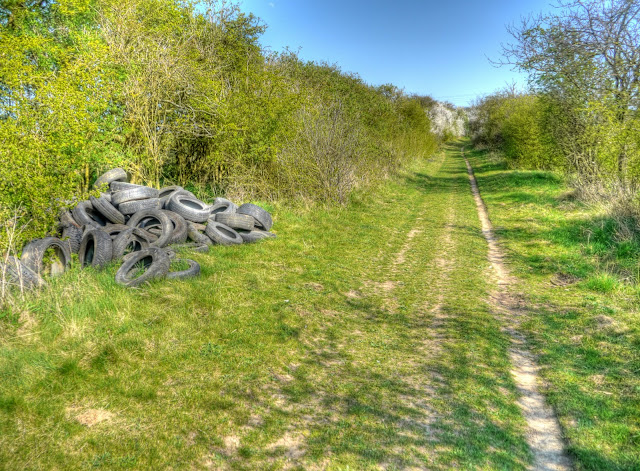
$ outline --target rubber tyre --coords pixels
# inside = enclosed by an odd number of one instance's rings
[[[94,209],[90,201],[80,201],[72,211],[73,219],[81,226],[103,227],[108,223],[107,219]]]
[[[57,261],[51,265],[50,276],[56,276],[61,274],[67,270],[71,262],[71,252],[69,244],[55,237],[46,237],[41,239],[37,239],[30,242],[24,247],[22,251],[21,262],[30,270],[38,275],[42,276],[45,269],[43,258],[46,251],[53,248]]]
[[[196,227],[196,223],[187,222],[188,234],[188,238],[194,242],[194,243],[202,245],[203,244],[209,246],[213,244],[212,240],[205,234],[198,230],[198,226],[203,227],[204,230],[207,227],[198,224]]]
[[[132,184],[133,183],[113,181],[110,185],[110,189],[111,193],[115,193],[120,191],[132,189],[137,188],[144,187],[144,185]]]
[[[234,203],[227,199],[222,197],[216,197],[214,200],[214,205],[223,204],[234,205],[235,207]]]
[[[218,222],[210,220],[205,230],[205,232],[213,242],[219,245],[229,246],[230,245],[238,245],[243,243],[242,237],[233,229]]]
[[[125,224],[125,216],[117,209],[103,196],[99,198],[95,198],[94,196],[90,196],[90,201],[94,209],[98,212],[113,224]]]
[[[174,197],[182,195],[191,197],[197,199],[195,195],[191,192],[187,190],[182,189],[178,190],[177,190],[169,195],[169,196],[164,198],[164,204],[163,209],[171,210],[169,206],[170,202]]]
[[[234,229],[239,229],[251,231],[255,228],[255,220],[252,216],[234,213],[219,213],[215,215],[215,221],[225,225]]]
[[[99,269],[104,267],[112,260],[113,248],[113,243],[109,234],[99,229],[95,229],[86,232],[83,237],[78,254],[80,265],[83,268],[90,266]]]
[[[129,254],[117,272],[115,278],[116,283],[129,287],[134,287],[157,278],[162,278],[166,276],[170,267],[170,259],[164,250],[157,248],[149,248]],[[138,262],[144,262],[146,269],[139,277],[131,278],[130,273]]]
[[[10,285],[29,290],[46,286],[46,283],[39,275],[28,268],[17,258],[9,255],[6,260],[2,259],[0,262],[0,279]]]
[[[154,224],[156,225],[149,226],[144,229],[145,230],[157,238],[158,237],[162,234],[162,226],[158,224]]]
[[[182,216],[172,211],[168,210],[162,210],[169,218],[172,222],[173,226],[173,234],[171,238],[168,243],[168,245],[175,244],[182,244],[186,242],[188,237],[188,233],[187,222]]]
[[[125,215],[130,215],[146,210],[161,210],[161,204],[159,198],[151,198],[153,199],[134,200],[122,203],[118,206],[121,213]]]
[[[173,271],[169,270],[167,274],[167,279],[185,279],[195,277],[200,274],[200,264],[194,260],[188,259],[175,258],[170,263],[185,262],[189,263],[189,268],[179,271]]]
[[[130,201],[150,199],[154,198],[158,198],[159,192],[158,190],[150,187],[138,186],[140,187],[126,189],[115,192],[112,195],[112,203],[118,206],[122,204]]]
[[[116,181],[121,182],[128,182],[128,177],[125,170],[121,168],[115,168],[110,170],[98,177],[94,183],[93,188],[100,188],[104,185],[110,185],[111,183]]]
[[[62,230],[61,240],[69,247],[70,253],[77,254],[80,246],[83,235],[83,230],[75,225],[69,225]]]
[[[209,207],[203,202],[193,197],[183,194],[179,194],[169,198],[169,207],[168,209],[178,214],[188,221],[197,222],[205,222],[209,218],[210,212]]]
[[[173,231],[173,223],[165,213],[157,209],[150,210],[146,210],[138,212],[131,217],[127,224],[130,227],[137,227],[145,219],[155,219],[162,227],[162,235],[150,244],[151,247],[162,247],[166,246],[171,238]]]
[[[231,214],[235,213],[238,207],[233,203],[227,200],[226,202],[216,203],[210,208],[210,215],[223,214]]]
[[[180,244],[171,246],[171,248],[175,254],[175,250],[189,250],[194,252],[203,253],[208,253],[211,245],[210,244],[188,243],[184,244]]]
[[[120,233],[131,228],[128,226],[124,224],[109,224],[102,229],[109,234],[113,241]]]
[[[264,239],[271,238],[276,238],[276,235],[270,232],[265,231],[257,229],[250,231],[238,230],[238,232],[242,238],[245,243],[252,243],[257,242]]]
[[[153,243],[157,241],[159,237],[159,236],[156,235],[144,229],[138,228],[138,234],[149,242],[149,246],[151,247]],[[163,226],[158,226],[161,227]]]
[[[164,187],[159,190],[159,197],[164,208],[166,209],[165,206],[168,200],[174,194],[179,191],[183,191],[185,189],[182,187],[177,185],[173,185],[173,186]]]
[[[70,211],[66,208],[59,211],[59,227],[64,228],[69,226],[73,226],[80,227],[80,225],[73,217]]]
[[[245,203],[237,209],[236,213],[241,214],[252,216],[256,221],[255,225],[259,228],[268,231],[272,228],[273,222],[271,214],[262,208],[254,204],[249,203]]]
[[[134,252],[149,248],[150,243],[147,237],[144,236],[141,229],[128,227],[126,230],[121,232],[113,241],[113,248],[112,259],[115,260],[122,258],[128,253]]]

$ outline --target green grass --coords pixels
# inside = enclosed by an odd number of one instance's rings
[[[640,469],[640,347],[638,284],[640,242],[636,236],[626,234],[621,223],[594,208],[566,198],[568,190],[557,176],[547,172],[507,170],[503,163],[487,160],[483,152],[475,151],[470,154],[478,181],[494,225],[508,254],[511,268],[518,276],[531,316],[526,325],[526,330],[543,366],[543,375],[547,383],[547,396],[558,414],[578,469],[603,470]]]
[[[240,247],[216,247],[210,254],[192,254],[202,265],[201,277],[184,281],[161,281],[140,289],[125,289],[114,284],[115,265],[102,272],[72,270],[37,297],[28,299],[0,320],[0,462],[6,469],[210,469],[278,469],[282,467],[344,469],[401,469],[413,466],[447,470],[452,466],[493,469],[524,469],[530,458],[523,435],[524,423],[515,404],[516,392],[508,372],[507,345],[486,304],[486,247],[481,235],[462,160],[440,153],[372,194],[357,196],[348,207],[297,212],[275,207],[277,239]],[[435,328],[433,308],[439,301],[447,319]],[[453,261],[448,274],[437,262],[438,257]],[[452,243],[445,246],[446,221],[450,221]],[[421,231],[408,243],[408,233]],[[404,264],[396,259],[404,251]]]
[[[487,244],[482,236],[463,161],[453,145],[370,194],[357,195],[346,208],[299,210],[273,207],[278,238],[251,245],[215,248],[208,254],[191,254],[202,266],[201,277],[182,281],[162,280],[139,289],[125,289],[114,283],[115,265],[102,272],[72,269],[43,292],[1,313],[0,326],[0,469],[407,469],[526,469],[531,462],[507,354],[509,343],[490,310]],[[589,256],[569,213],[590,226],[588,209],[555,199],[563,189],[560,180],[543,172],[511,172],[486,161],[480,153],[472,155],[481,189],[534,314],[526,326],[549,383],[548,397],[558,411],[578,467],[585,469],[632,469],[638,462],[638,341],[631,287],[611,268],[613,247]]]

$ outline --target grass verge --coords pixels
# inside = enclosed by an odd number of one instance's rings
[[[640,242],[637,237],[624,230],[625,226],[600,211],[567,197],[570,193],[559,177],[551,172],[508,170],[503,162],[488,158],[485,152],[473,151],[468,154],[496,231],[507,253],[510,266],[519,279],[520,290],[525,296],[530,319],[524,326],[543,368],[547,398],[556,410],[578,469],[601,470],[630,470],[640,468],[640,343],[638,294]]]

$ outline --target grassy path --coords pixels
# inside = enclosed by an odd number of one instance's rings
[[[480,220],[483,235],[488,245],[488,258],[494,273],[495,286],[491,296],[496,319],[502,326],[503,331],[510,337],[511,343],[509,354],[511,365],[511,373],[515,381],[520,396],[518,404],[527,423],[527,441],[534,458],[533,469],[542,470],[568,471],[573,467],[567,454],[557,417],[539,390],[541,380],[539,376],[540,369],[536,358],[532,355],[521,325],[528,319],[529,313],[526,308],[522,309],[517,302],[517,292],[513,289],[516,282],[506,265],[504,251],[495,235],[486,205],[481,196],[476,178],[469,160],[465,157],[471,188]],[[463,156],[465,149],[460,149]]]
[[[101,273],[73,271],[49,291],[0,319],[0,469],[452,469],[525,469],[534,462],[527,443],[527,426],[517,402],[520,395],[510,373],[510,339],[492,313],[493,276],[465,165],[457,147],[452,146],[376,192],[353,203],[349,208],[305,213],[278,211],[276,240],[249,246],[221,247],[197,258],[202,264],[202,277],[185,282],[160,282],[140,290],[125,290],[112,283],[115,266]]]
[[[463,161],[453,148],[421,164],[403,178],[348,210],[334,210],[300,216],[286,212],[276,226],[280,238],[273,242],[237,248],[222,248],[199,258],[203,265],[203,277],[184,283],[163,282],[135,292],[114,286],[111,273],[71,273],[53,290],[25,306],[25,311],[3,320],[0,347],[0,461],[10,469],[84,469],[209,468],[262,469],[288,467],[342,469],[448,469],[452,467],[523,469],[532,461],[524,435],[525,423],[516,404],[517,391],[509,373],[508,341],[493,318],[488,301],[486,245],[481,232]]]

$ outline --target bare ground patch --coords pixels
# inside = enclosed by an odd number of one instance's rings
[[[408,234],[405,242],[401,249],[396,255],[394,261],[394,268],[405,263],[406,259],[406,253],[411,249],[413,239],[418,235],[422,233],[422,230],[416,227],[414,227]],[[422,218],[417,218],[416,223],[422,220]]]
[[[115,414],[104,409],[82,408],[72,407],[67,409],[67,414],[81,424],[88,427],[92,427],[101,423],[111,421]]]

